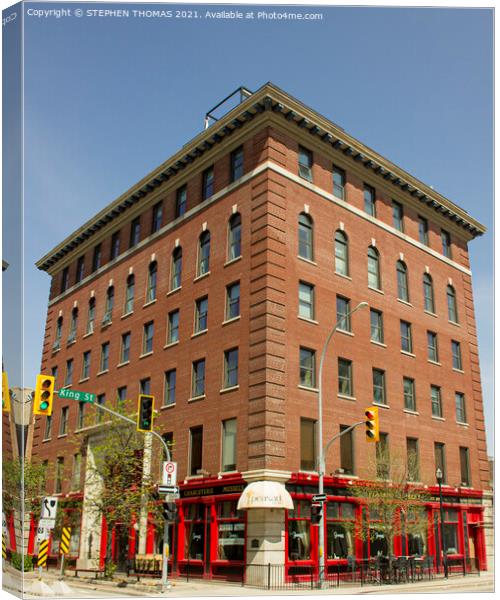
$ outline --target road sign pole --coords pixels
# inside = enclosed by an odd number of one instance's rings
[[[60,575],[60,579],[63,579],[64,577],[65,558],[66,555],[63,553],[61,556],[61,560]]]
[[[165,517],[164,524],[163,549],[162,566],[162,583],[163,591],[165,591],[169,588],[168,579],[168,563],[170,551],[169,548],[169,523]]]

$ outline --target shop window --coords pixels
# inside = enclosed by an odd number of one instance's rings
[[[345,559],[349,556],[354,556],[353,524],[354,518],[354,505],[350,503],[343,502],[329,503],[326,506],[326,512],[327,560]]]
[[[444,514],[443,535],[443,549],[446,554],[458,554],[459,552],[458,532],[459,518],[458,511],[453,509],[447,509]]]
[[[425,556],[427,553],[427,536],[426,531],[422,533],[407,533],[407,556]]]
[[[288,559],[292,561],[310,560],[311,556],[310,521],[310,501],[300,501],[294,500],[294,510],[288,512]]]
[[[184,516],[185,536],[184,557],[185,559],[202,561],[204,557],[205,539],[205,504],[189,504],[184,506]]]
[[[217,530],[218,534],[217,555],[217,560],[238,561],[244,561],[245,529],[244,514],[236,509],[237,501],[225,501],[217,504]]]

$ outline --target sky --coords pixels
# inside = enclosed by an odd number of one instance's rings
[[[72,16],[25,16],[24,108],[25,158],[24,203],[25,334],[24,385],[33,385],[39,369],[49,287],[49,275],[36,269],[34,262],[202,130],[206,111],[242,84],[253,91],[269,80],[342,127],[346,131],[449,198],[490,228],[486,234],[470,243],[489,453],[493,454],[493,18],[491,9],[383,8],[272,6],[233,7],[244,12],[255,11],[254,20],[210,20],[202,17],[211,6],[59,3],[26,3],[24,10],[72,9]],[[87,16],[85,11],[121,7],[131,10],[197,10],[199,18],[109,17]],[[322,13],[322,20],[276,20],[256,18],[258,12]],[[4,228],[4,258],[14,265],[3,281],[7,287],[21,258],[9,255],[16,233]],[[16,346],[13,326],[4,323],[8,349]],[[21,367],[15,363],[9,366],[12,386],[21,379]],[[76,8],[84,11],[81,17],[74,16]]]

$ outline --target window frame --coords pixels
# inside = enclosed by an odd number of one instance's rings
[[[387,406],[386,383],[386,377],[385,370],[373,367],[372,370],[372,395],[373,403],[382,405]],[[381,399],[377,399],[377,391],[381,395]],[[382,381],[376,381],[376,377],[380,377]]]
[[[124,310],[124,315],[130,314],[134,311],[135,293],[135,275],[132,273],[127,276],[126,283],[125,295]]]
[[[402,203],[392,199],[392,205],[393,225],[396,230],[404,233],[404,209]]]
[[[179,188],[176,191],[175,215],[175,219],[182,217],[186,213],[187,205],[187,185],[184,185]]]
[[[428,356],[428,360],[432,362],[439,363],[438,335],[434,331],[427,330],[427,342]]]
[[[300,471],[315,471],[316,467],[317,457],[317,421],[306,417],[300,417]],[[312,437],[312,445],[308,448],[306,454],[304,451],[306,445],[306,441],[309,441],[309,437]],[[310,454],[312,448],[312,460],[306,457]],[[311,429],[307,431],[303,431],[307,427]]]
[[[300,212],[298,219],[298,255],[299,257],[312,262],[314,261],[314,223],[312,218],[308,213]]]
[[[401,350],[402,352],[406,352],[408,354],[413,354],[413,345],[412,324],[409,322],[404,320],[400,320],[400,328]],[[405,328],[406,332],[403,331],[403,328]],[[406,344],[404,343],[406,339]]]
[[[204,170],[202,173],[202,201],[206,201],[214,195],[215,185],[214,187],[215,179],[214,166],[212,165]]]
[[[428,219],[422,216],[418,216],[418,223],[419,239],[420,243],[424,244],[425,246],[429,246],[429,228]]]
[[[463,424],[468,424],[467,417],[466,402],[466,398],[464,393],[455,391],[455,413],[457,422]]]
[[[315,320],[315,286],[305,281],[299,280],[298,295],[298,316],[305,319],[311,320]],[[305,309],[305,315],[303,310],[303,309]]]
[[[237,441],[237,420],[236,416],[231,418],[222,420],[221,427],[221,472],[225,473],[232,472],[237,470],[237,456],[238,452]],[[232,444],[234,462],[230,463],[226,461],[228,451],[227,447],[227,443]],[[234,431],[227,431],[228,424],[234,424]]]
[[[299,385],[306,388],[316,389],[317,376],[316,371],[316,350],[307,347],[301,346],[299,348]]]
[[[171,262],[170,285],[170,291],[174,291],[182,287],[182,268],[183,254],[181,246],[177,246],[172,253]]]
[[[239,386],[239,347],[234,347],[224,351],[223,378],[223,389],[228,389]],[[234,360],[234,356],[236,356],[236,363],[232,362],[232,364],[230,361]],[[234,372],[235,374],[235,382],[233,382]]]
[[[461,343],[458,341],[452,339],[451,342],[452,364],[452,368],[463,372],[463,365],[461,347]],[[454,351],[457,350],[458,352]]]
[[[195,305],[194,334],[200,334],[206,332],[208,329],[208,294],[195,300]],[[202,309],[203,305],[205,307],[203,311]],[[202,327],[203,322],[205,326]]]
[[[338,373],[338,395],[353,398],[354,396],[353,368],[353,361],[342,357],[338,357],[337,365]],[[341,382],[347,382],[347,391],[342,390]],[[341,375],[341,367],[347,369],[347,375]]]
[[[333,196],[337,198],[345,201],[345,195],[346,178],[346,174],[345,170],[333,164],[332,169],[332,190]],[[340,183],[336,182],[336,176],[340,181]]]
[[[396,264],[397,280],[397,296],[399,300],[409,303],[410,301],[409,285],[408,274],[408,270],[407,266],[404,261],[398,260]]]
[[[374,218],[378,217],[377,216],[376,203],[376,191],[374,187],[370,185],[365,183],[363,189],[363,200],[364,212]]]
[[[423,285],[424,309],[425,311],[435,315],[435,302],[433,281],[432,276],[428,273],[424,273],[422,281]]]
[[[140,242],[141,234],[141,216],[139,215],[132,220],[130,224],[129,248],[130,249],[134,248]]]
[[[381,311],[370,307],[370,341],[380,344],[384,344],[384,335],[383,312]],[[373,333],[377,329],[380,333],[380,339],[374,339]],[[374,326],[373,319],[374,314],[377,318],[376,326]]]
[[[176,368],[172,368],[164,372],[164,385],[163,406],[172,406],[176,404],[176,395],[177,375]],[[172,383],[172,378],[173,380],[173,386]]]
[[[204,397],[206,393],[206,389],[205,385],[206,381],[206,359],[203,357],[192,362],[192,377],[191,394],[191,398],[199,398]],[[202,366],[202,375],[200,376],[198,369]]]
[[[404,404],[403,402],[404,409],[413,412],[417,412],[416,396],[416,392],[415,379],[411,377],[403,376],[403,396]],[[409,386],[410,393],[407,392],[407,382]]]
[[[142,356],[153,353],[154,331],[154,320],[144,323],[143,328],[142,351]]]
[[[198,244],[197,271],[197,277],[202,277],[200,276],[207,275],[210,271],[210,262],[211,240],[210,230],[205,230],[200,234]]]
[[[163,201],[159,201],[153,206],[152,211],[151,234],[155,233],[161,229],[163,222]]]
[[[230,153],[230,183],[234,182],[241,178],[244,174],[244,148],[242,144]]]
[[[236,212],[228,219],[228,232],[227,261],[230,262],[236,260],[242,256],[242,219],[240,213]]]
[[[336,230],[334,241],[335,250],[334,257],[334,263],[335,273],[336,273],[342,276],[349,277],[349,244],[348,237],[343,230]]]
[[[430,385],[431,407],[431,417],[443,418],[443,413],[442,398],[441,387],[433,384]]]
[[[173,344],[179,341],[180,309],[174,309],[168,313],[167,318],[168,323],[167,330],[167,345]],[[175,316],[177,319],[177,323],[172,323]],[[176,335],[175,340],[173,335],[174,331]]]
[[[109,370],[109,356],[110,342],[108,341],[101,344],[101,348],[99,366],[99,372],[101,373],[105,372]]]
[[[368,247],[367,258],[368,286],[371,289],[382,291],[382,283],[380,263],[380,254],[376,247],[371,245]],[[374,286],[370,280],[370,275],[373,282],[374,277],[377,280]]]
[[[127,364],[130,360],[131,338],[131,330],[126,332],[122,333],[121,337],[120,354],[120,364]]]
[[[336,330],[343,332],[352,333],[351,318],[351,300],[343,295],[337,294],[336,297],[336,318],[338,325]],[[346,311],[342,312],[339,309],[339,303],[343,305]]]
[[[240,315],[240,298],[241,292],[240,281],[236,281],[226,286],[226,299],[225,320],[227,321],[238,318]],[[237,287],[238,291],[237,300],[233,299],[230,295],[230,291],[236,288]],[[232,306],[237,302],[237,314],[231,316]]]
[[[303,146],[299,145],[298,150],[298,173],[301,178],[309,182],[313,183],[313,152],[309,150]]]

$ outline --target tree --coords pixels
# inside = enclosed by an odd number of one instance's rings
[[[39,500],[42,494],[47,473],[47,467],[43,464],[19,459],[2,461],[2,481],[3,487],[2,491],[3,507],[4,512],[9,513],[15,510],[21,513],[24,507],[24,512],[28,513],[33,512],[37,516],[40,510],[40,504]]]

